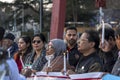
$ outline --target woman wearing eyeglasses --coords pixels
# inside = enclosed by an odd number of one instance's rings
[[[23,75],[27,76],[31,76],[26,74],[30,73],[34,73],[38,71],[41,71],[43,67],[47,61],[45,58],[46,52],[45,48],[45,44],[46,40],[44,35],[42,34],[35,34],[32,39],[32,43],[33,51],[31,55],[30,56],[27,61],[29,62],[25,62],[29,65],[32,65],[27,67],[32,69],[25,70],[25,74]]]
[[[64,64],[64,58],[63,53],[67,52],[66,51],[66,45],[63,40],[59,39],[52,39],[48,44],[46,51],[46,58],[48,61],[44,67],[42,71],[49,72],[61,72],[63,68]],[[70,69],[70,67],[67,62],[67,69],[69,67]]]

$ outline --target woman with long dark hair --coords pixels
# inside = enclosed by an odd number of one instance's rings
[[[39,34],[35,34],[32,39],[32,43],[33,51],[28,58],[28,59],[26,63],[28,64],[32,64],[31,65],[30,69],[28,66],[28,68],[23,70],[23,74],[27,77],[30,76],[30,73],[34,73],[42,70],[43,67],[47,61],[45,57],[46,53],[45,45],[46,41],[45,36],[41,33]]]
[[[14,58],[18,66],[19,71],[21,72],[21,68],[22,70],[25,66],[28,58],[29,57],[32,50],[31,42],[31,38],[29,36],[23,35],[25,36],[20,37],[18,41],[18,51],[14,56]]]

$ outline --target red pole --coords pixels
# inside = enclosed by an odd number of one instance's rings
[[[50,33],[50,39],[58,38],[62,39],[63,38],[63,34],[65,23],[65,19],[66,5],[66,0],[53,0],[52,14],[51,22]]]

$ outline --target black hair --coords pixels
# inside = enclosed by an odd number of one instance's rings
[[[5,32],[5,29],[2,27],[0,27],[0,42],[2,40]]]
[[[118,35],[120,36],[120,27],[117,27],[115,31],[115,36],[119,36]]]
[[[25,43],[28,44],[29,44],[29,46],[26,52],[26,53],[30,53],[32,50],[31,40],[30,36],[24,35],[19,38],[22,38]]]
[[[115,39],[115,32],[112,28],[108,28],[108,27],[104,29],[105,31],[105,38],[107,41],[111,38],[109,37],[112,37],[114,41]],[[102,28],[101,28],[98,30],[99,34],[102,34]]]
[[[71,27],[67,27],[65,30],[66,33],[68,30],[75,30],[77,33],[77,31],[76,27],[69,26]]]
[[[88,38],[87,36],[89,42],[95,42],[95,46],[94,47],[95,49],[99,49],[99,43],[100,41],[99,36],[97,31],[95,30],[89,29],[91,30],[87,30],[84,32],[88,34]]]
[[[46,43],[47,42],[45,36],[41,33],[39,34],[35,34],[32,39],[33,41],[34,37],[38,37],[43,41],[41,42]]]

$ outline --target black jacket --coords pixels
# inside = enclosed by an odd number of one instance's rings
[[[112,70],[111,74],[115,75],[120,76],[120,58],[118,58]]]
[[[68,52],[67,59],[68,57],[68,61],[70,65],[76,67],[77,64],[79,60],[79,58],[81,55],[79,51],[78,50],[77,44],[76,43],[75,47],[74,47],[71,49],[67,48]]]
[[[94,72],[98,72],[103,71],[102,63],[99,57],[96,52],[93,53],[87,56],[82,56],[79,61],[76,68],[75,72],[79,74],[83,73]]]
[[[104,52],[100,50],[99,53],[98,53],[102,61],[104,69],[104,72],[109,72],[110,74],[116,61],[118,56],[117,55],[118,51],[117,48],[114,48],[114,49],[108,52]]]

